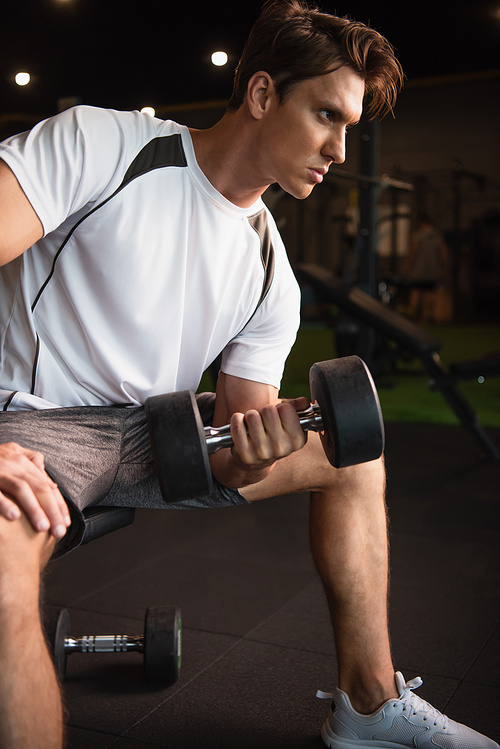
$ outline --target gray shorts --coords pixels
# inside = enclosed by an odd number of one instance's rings
[[[44,455],[46,471],[57,484],[70,509],[73,522],[66,535],[58,544],[56,555],[61,556],[79,544],[83,527],[82,510],[91,505],[166,509],[213,508],[231,505],[247,504],[247,500],[237,491],[226,488],[213,479],[214,485],[211,495],[168,504],[162,498],[155,472],[144,407],[98,407],[86,406],[35,411],[0,412],[0,443],[15,442],[28,449],[36,450]],[[211,393],[204,393],[196,396],[202,419],[205,425],[212,423],[216,396]]]

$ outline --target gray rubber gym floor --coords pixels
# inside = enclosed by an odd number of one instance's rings
[[[138,511],[134,525],[84,547],[51,566],[46,587],[48,601],[69,607],[73,634],[142,633],[144,610],[154,604],[177,604],[182,610],[184,629],[182,675],[170,690],[150,685],[143,680],[141,656],[134,653],[111,655],[71,655],[65,685],[69,749],[144,749],[151,746],[178,749],[320,748],[319,730],[329,704],[314,697],[317,689],[330,690],[336,682],[336,663],[322,591],[310,559],[307,528],[308,495],[277,498],[249,507],[201,511]],[[391,626],[395,666],[409,679],[420,674],[425,683],[417,692],[445,713],[500,741],[499,587],[499,544],[500,465],[479,465],[475,443],[462,427],[389,424],[387,428],[388,502],[390,508],[392,547]],[[489,432],[500,445],[500,429]]]

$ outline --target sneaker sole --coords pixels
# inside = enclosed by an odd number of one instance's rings
[[[323,725],[321,731],[321,737],[326,746],[330,749],[411,749],[408,744],[402,744],[391,742],[372,740],[367,741],[358,739],[350,740],[352,739],[342,738],[333,733],[328,720]]]

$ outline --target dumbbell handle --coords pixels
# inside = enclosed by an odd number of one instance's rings
[[[144,652],[144,636],[112,635],[88,635],[80,638],[66,637],[64,641],[64,648],[65,654],[70,654],[74,652],[126,652],[131,651]]]
[[[211,455],[220,449],[234,446],[230,430],[230,425],[225,425],[221,427],[205,426],[205,435],[208,452]],[[324,429],[322,416],[320,408],[318,404],[314,403],[307,409],[298,413],[300,425],[303,431],[314,431],[319,432]]]

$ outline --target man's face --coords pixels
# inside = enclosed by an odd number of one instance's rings
[[[304,81],[280,104],[275,96],[268,112],[260,152],[263,168],[268,170],[270,183],[276,182],[287,192],[297,198],[305,198],[310,194],[315,185],[320,183],[332,163],[339,164],[345,161],[345,142],[347,129],[358,122],[361,116],[365,85],[361,77],[347,65],[331,73]]]

